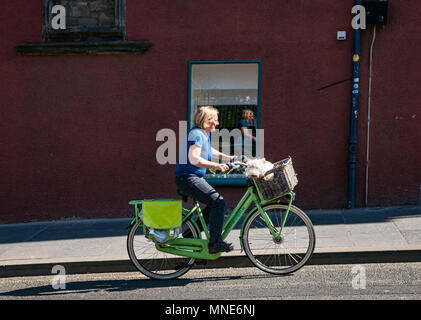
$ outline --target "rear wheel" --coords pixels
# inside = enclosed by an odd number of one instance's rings
[[[286,274],[296,271],[305,265],[312,255],[315,247],[315,233],[311,221],[305,213],[295,206],[291,206],[287,216],[286,213],[288,206],[279,204],[265,206],[261,209],[265,211],[278,235],[281,229],[282,223],[286,222],[278,239],[272,235],[268,226],[263,217],[259,211],[254,212],[248,219],[245,224],[243,232],[243,246],[246,253],[251,262],[263,271],[270,273],[279,275]]]
[[[127,239],[127,248],[130,259],[136,268],[145,275],[153,279],[164,280],[177,278],[189,271],[191,267],[190,265],[194,263],[196,258],[181,257],[159,251],[155,248],[155,243],[145,237],[142,223],[134,223],[129,232]],[[198,238],[198,232],[191,221],[187,220],[182,227],[183,232],[190,230],[193,238]]]

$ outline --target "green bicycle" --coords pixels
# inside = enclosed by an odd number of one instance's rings
[[[315,234],[311,219],[301,210],[292,204],[295,198],[292,185],[286,186],[285,179],[290,180],[296,179],[292,167],[291,158],[275,163],[275,168],[265,174],[274,173],[274,178],[268,182],[264,178],[254,179],[247,179],[248,185],[247,190],[241,199],[224,222],[222,237],[224,241],[233,232],[239,236],[241,249],[255,266],[268,273],[279,275],[283,275],[297,271],[305,265],[312,256],[315,246]],[[194,206],[190,210],[182,208],[182,234],[190,234],[188,238],[180,237],[170,242],[163,244],[158,244],[145,237],[140,211],[141,199],[128,202],[135,206],[135,217],[132,221],[127,240],[128,255],[136,268],[145,275],[153,279],[172,279],[182,276],[197,264],[196,260],[214,260],[220,257],[221,253],[209,254],[208,249],[209,232],[199,204],[195,199]],[[231,170],[244,168],[248,165],[242,162],[236,161],[230,165]],[[241,221],[240,231],[233,229]],[[198,219],[192,219],[197,215]]]

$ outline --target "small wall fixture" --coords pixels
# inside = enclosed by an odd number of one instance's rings
[[[337,39],[338,41],[342,41],[346,40],[346,31],[337,31]]]

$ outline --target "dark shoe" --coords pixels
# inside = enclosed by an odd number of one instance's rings
[[[231,243],[221,242],[218,242],[214,243],[209,243],[208,247],[208,251],[211,255],[212,254],[219,252],[229,252],[233,250],[233,246]]]

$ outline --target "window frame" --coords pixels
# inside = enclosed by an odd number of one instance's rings
[[[192,83],[192,69],[193,65],[200,64],[257,64],[258,68],[257,101],[256,113],[255,117],[256,129],[260,128],[261,100],[261,82],[262,64],[262,60],[258,59],[254,60],[192,60],[188,61],[188,88],[187,97],[188,101],[187,108],[187,127],[189,131],[192,125],[191,105]],[[213,186],[219,186],[242,187],[247,186],[246,178],[232,177],[212,177],[209,175],[205,175],[206,181]]]
[[[109,26],[98,26],[94,27],[80,26],[67,26],[65,30],[54,30],[51,26],[51,10],[53,6],[53,1],[49,0],[42,0],[43,12],[43,25],[42,30],[43,38],[43,42],[57,42],[55,41],[64,42],[86,42],[93,41],[89,38],[95,38],[95,41],[122,41],[125,39],[126,29],[126,0],[114,0],[114,24]]]
[[[42,0],[42,32],[43,40],[40,42],[30,42],[16,43],[15,48],[16,52],[22,56],[47,56],[70,55],[93,55],[116,54],[144,54],[153,44],[149,41],[129,41],[125,40],[125,24],[126,9],[125,0],[114,0],[115,6],[115,14],[114,25],[99,27],[76,27],[66,26],[67,30],[53,30],[50,25],[51,11],[52,0]]]

